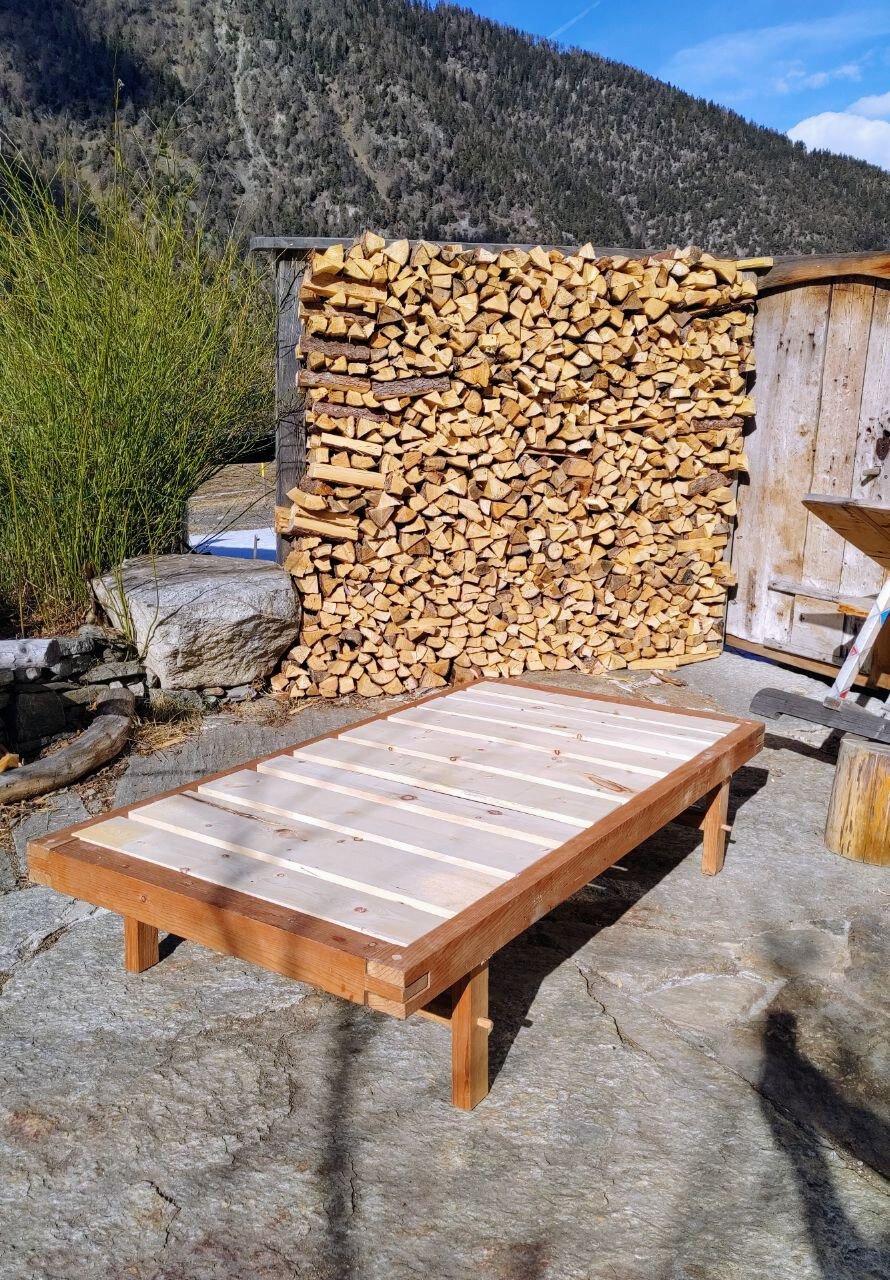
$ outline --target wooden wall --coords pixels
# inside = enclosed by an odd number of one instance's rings
[[[835,665],[841,661],[858,621],[839,612],[839,602],[877,592],[882,579],[881,570],[804,509],[800,500],[808,492],[859,497],[890,504],[890,457],[881,460],[877,446],[886,432],[890,438],[890,285],[879,279],[839,278],[831,281],[783,287],[760,297],[755,329],[757,415],[746,445],[750,466],[748,482],[741,485],[733,561],[739,584],[727,614],[727,637]]]

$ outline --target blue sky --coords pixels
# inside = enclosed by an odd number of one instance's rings
[[[774,2],[747,0],[744,5],[725,0],[635,0],[634,4],[611,0],[458,0],[486,17],[631,64],[692,93],[722,103],[749,118],[817,147],[859,156],[890,170],[890,0],[837,4],[821,0]]]

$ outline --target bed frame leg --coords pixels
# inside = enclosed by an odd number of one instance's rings
[[[486,962],[451,987],[452,1081],[452,1101],[455,1107],[470,1111],[489,1093],[488,1040],[491,1024],[488,1018],[488,963]]]
[[[709,793],[702,826],[703,835],[702,872],[707,875],[716,875],[723,869],[727,840],[730,829],[727,820],[730,783],[728,779]]]
[[[124,933],[125,967],[128,972],[139,973],[158,963],[159,955],[158,929],[128,916],[124,916]]]

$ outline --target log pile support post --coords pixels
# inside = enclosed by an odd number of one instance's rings
[[[297,348],[301,328],[298,306],[298,295],[306,256],[284,251],[275,253],[276,325],[275,412],[276,428],[275,444],[276,462],[276,506],[287,502],[287,492],[297,484],[304,474],[306,465],[306,447],[304,422],[297,391]],[[276,541],[276,559],[282,564],[290,545],[278,534]]]

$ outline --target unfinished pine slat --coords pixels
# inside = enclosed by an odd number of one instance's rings
[[[470,828],[487,842],[491,836],[503,836],[512,842],[538,849],[551,848],[565,836],[562,824],[536,816],[498,808],[490,804],[441,791],[433,791],[414,785],[408,791],[401,783],[365,774],[357,774],[347,768],[336,770],[304,757],[280,756],[259,764],[258,773],[272,773],[275,766],[285,760],[288,777],[334,795],[365,800],[374,805],[380,804],[393,811],[395,822],[403,818],[412,826],[419,817],[428,817],[438,822],[453,824],[464,833]]]
[[[411,727],[395,716],[341,736],[341,741],[352,742],[427,759],[461,763],[474,770],[530,784],[534,795],[544,788],[551,788],[587,799],[591,797],[613,803],[623,802],[627,794],[639,788],[639,780],[634,787],[609,783],[605,768],[595,773],[593,767],[571,757],[553,753],[543,754],[531,752],[526,746],[431,729],[423,726]]]
[[[494,683],[483,681],[462,691],[468,694],[490,697],[552,709],[556,708],[579,715],[595,717],[605,716],[613,723],[642,724],[670,729],[672,736],[682,738],[688,736],[697,738],[724,734],[727,729],[727,720],[704,711],[692,714],[686,711],[660,707],[654,703],[633,703],[599,696],[580,703],[577,693],[551,688],[544,689],[526,686],[519,682]]]
[[[134,812],[134,820],[226,850],[348,887],[378,897],[394,900],[437,915],[449,916],[494,887],[500,879],[356,836],[348,836],[305,824],[291,824],[284,830],[261,813],[243,814],[185,795],[144,806]]]
[[[404,905],[400,902],[350,890],[341,885],[291,870],[282,875],[282,869],[240,855],[228,856],[197,840],[167,833],[161,838],[147,826],[125,818],[114,818],[89,826],[87,842],[248,894],[264,901],[312,914],[323,920],[387,941],[405,944],[427,932],[441,916]]]
[[[518,720],[512,723],[490,716],[461,714],[457,712],[439,711],[434,706],[427,711],[399,714],[399,723],[406,723],[440,732],[453,732],[462,737],[502,744],[511,744],[548,755],[557,754],[570,759],[585,761],[592,766],[602,765],[607,775],[636,788],[664,775],[668,771],[665,762],[652,755],[650,764],[642,764],[638,753],[610,745],[608,752],[565,731],[545,731],[534,725],[524,725]]]
[[[677,744],[677,749],[682,751],[687,745],[693,747],[712,741],[726,730],[722,722],[679,717],[672,724],[669,713],[665,714],[656,707],[636,708],[630,713],[622,711],[618,705],[604,701],[599,703],[589,712],[572,706],[570,702],[557,697],[545,699],[524,695],[520,686],[499,690],[486,685],[459,693],[454,704],[469,703],[491,707],[509,707],[522,713],[535,712],[581,732],[586,724],[596,731],[603,725],[614,731],[620,744],[625,733],[629,741],[638,742],[643,735]]]
[[[466,830],[439,817],[433,818],[420,813],[405,814],[388,805],[354,795],[325,790],[294,779],[279,778],[244,769],[199,787],[198,794],[219,803],[238,806],[250,811],[272,814],[298,829],[301,823],[368,839],[461,867],[481,872],[498,880],[506,878],[538,855],[541,845],[537,843],[526,847],[525,857],[518,851],[514,839],[486,829],[478,851],[468,837]]]
[[[649,764],[654,760],[667,767],[686,759],[714,741],[714,737],[692,739],[687,735],[672,736],[666,728],[638,728],[634,722],[619,724],[607,717],[582,721],[562,711],[550,712],[518,704],[512,714],[527,719],[529,726],[536,730],[557,732],[611,751],[613,747],[642,762]],[[473,713],[488,712],[494,716],[503,715],[502,708],[489,701],[480,700],[472,704]]]
[[[381,749],[373,755],[360,744],[329,740],[322,745],[317,744],[295,753],[296,762],[308,760],[368,775],[482,802],[499,808],[545,818],[576,830],[586,825],[584,818],[568,814],[562,793],[557,799],[550,793],[550,808],[540,803],[532,803],[528,795],[528,788],[515,780],[473,773],[472,769],[455,762],[430,761]],[[284,772],[288,768],[284,759],[274,761],[274,772]],[[273,765],[263,766],[264,771],[271,769]]]
[[[616,800],[601,798],[594,794],[587,797],[566,787],[547,784],[534,787],[522,778],[493,772],[490,768],[459,758],[451,760],[433,756],[426,758],[415,752],[382,746],[369,750],[366,744],[341,738],[297,752],[297,758],[308,758],[378,776],[389,777],[489,803],[555,820],[577,829],[602,816],[616,806]],[[285,767],[276,762],[276,769]]]
[[[712,739],[690,741],[684,737],[685,746],[677,745],[668,732],[628,730],[618,735],[610,719],[585,719],[583,725],[579,722],[571,723],[571,716],[549,712],[522,705],[505,710],[489,701],[468,701],[454,704],[459,710],[436,713],[443,719],[456,717],[482,725],[492,724],[498,733],[502,726],[518,729],[555,743],[588,745],[597,752],[607,748],[611,758],[659,773],[688,758],[690,745],[699,749]]]

